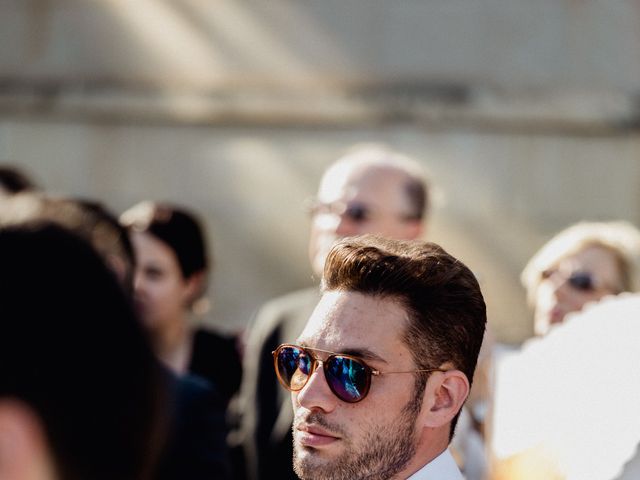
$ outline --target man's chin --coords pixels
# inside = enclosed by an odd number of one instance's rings
[[[322,446],[319,447],[304,445],[297,443],[294,447],[294,456],[297,461],[309,466],[309,468],[321,468],[339,461],[341,457],[344,453],[344,449],[335,444]]]
[[[295,473],[303,480],[307,480],[319,478],[324,478],[321,472],[324,472],[335,460],[326,451],[311,447],[296,446],[293,461]]]
[[[306,461],[320,462],[321,463],[329,460],[334,457],[338,453],[333,448],[324,446],[320,447],[309,446],[297,444],[294,448],[295,450],[296,457],[302,459]]]

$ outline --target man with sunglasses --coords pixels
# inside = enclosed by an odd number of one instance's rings
[[[296,343],[280,345],[273,353],[275,369],[281,384],[292,393],[294,416],[294,470],[302,480],[351,480],[364,479],[459,480],[463,478],[447,448],[453,436],[458,415],[468,395],[483,338],[486,321],[486,308],[477,280],[468,268],[435,244],[418,241],[401,241],[366,235],[340,241],[329,253],[324,270],[321,299]]]
[[[341,238],[367,233],[376,233],[390,238],[413,239],[423,235],[429,205],[429,187],[423,171],[417,162],[391,149],[375,145],[366,145],[354,148],[328,168],[322,178],[317,196],[310,204],[311,226],[309,257],[315,275],[320,279],[327,253],[335,241]],[[279,344],[298,337],[319,299],[318,288],[314,287],[289,294],[271,301],[260,309],[250,330],[247,344],[241,393],[241,403],[243,414],[241,431],[250,480],[297,479],[291,467],[292,448],[291,429],[293,417],[288,397],[278,385],[270,365],[272,352]]]

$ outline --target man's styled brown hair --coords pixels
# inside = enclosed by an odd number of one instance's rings
[[[486,322],[486,306],[478,283],[473,273],[462,263],[436,244],[422,241],[404,241],[385,239],[371,234],[343,239],[332,248],[325,264],[322,286],[323,291],[351,291],[373,296],[395,300],[406,309],[408,316],[403,338],[411,352],[417,369],[433,369],[448,363],[465,374],[471,384],[483,338]],[[416,379],[417,395],[421,396],[428,376],[422,374]],[[455,427],[457,416],[452,423],[451,433]]]

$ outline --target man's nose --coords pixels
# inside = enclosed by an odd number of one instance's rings
[[[303,407],[309,410],[320,410],[326,413],[333,411],[338,401],[337,397],[332,392],[326,380],[321,361],[318,365],[303,388],[298,392],[294,394],[298,397],[294,402]]]

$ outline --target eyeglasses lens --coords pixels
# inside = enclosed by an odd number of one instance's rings
[[[324,203],[315,200],[309,207],[309,211],[312,217],[327,215],[336,215],[340,217],[343,217],[353,222],[358,223],[368,220],[371,215],[370,209],[364,204],[356,202],[351,202],[347,203],[341,202]]]
[[[591,274],[587,272],[575,272],[571,274],[568,280],[569,283],[574,289],[582,291],[592,291],[595,287],[593,278]]]
[[[364,205],[356,203],[352,203],[347,205],[345,209],[344,215],[350,220],[357,223],[362,222],[368,219],[370,214],[369,210]]]
[[[298,348],[286,346],[280,349],[277,356],[278,370],[281,379],[285,382],[287,387],[295,391],[300,390],[305,384],[311,369],[311,360],[305,352]]]
[[[332,390],[338,397],[344,401],[353,403],[362,400],[367,392],[369,374],[363,364],[352,358],[337,356],[330,358],[326,365],[325,372],[326,378]]]
[[[354,358],[338,355],[330,355],[324,364],[324,371],[326,380],[333,393],[343,401],[353,403],[362,400],[368,393],[370,378],[371,374],[365,364]],[[311,355],[302,348],[288,345],[279,348],[276,353],[276,361],[278,372],[278,376],[285,387],[292,391],[300,391],[305,385],[313,370],[315,361]]]

